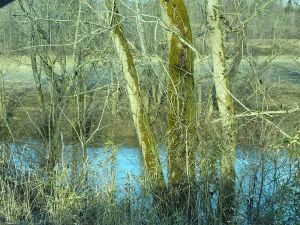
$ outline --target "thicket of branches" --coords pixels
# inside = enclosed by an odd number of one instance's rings
[[[209,0],[201,2],[192,0],[152,1],[104,1],[82,0],[63,1],[37,0],[19,0],[0,9],[0,86],[0,133],[1,137],[0,180],[0,190],[3,194],[0,200],[0,222],[24,222],[32,224],[252,224],[297,224],[300,220],[298,212],[300,208],[299,195],[299,108],[299,39],[300,9],[296,2],[240,0],[227,1]],[[110,144],[105,147],[109,150],[108,173],[104,175],[110,181],[98,190],[89,182],[93,175],[89,169],[88,147],[96,142],[104,144],[106,139],[121,137],[135,137],[141,148],[142,156],[143,176],[139,183],[143,191],[136,194],[129,177],[124,190],[119,190],[116,184],[116,147]],[[21,154],[22,150],[17,143],[30,137],[40,141],[40,158],[37,162],[30,158],[24,160],[31,169],[20,169],[14,162],[14,155]],[[249,171],[237,176],[239,153],[247,155],[255,151],[257,155],[255,162],[247,161]],[[159,155],[159,144],[163,145],[167,155],[168,179],[163,178],[163,168]],[[69,160],[63,161],[63,154],[68,154]],[[291,82],[290,77],[297,77]],[[118,197],[121,191],[123,198]]]

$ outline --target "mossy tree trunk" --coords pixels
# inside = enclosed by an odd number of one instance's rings
[[[145,174],[149,179],[149,184],[153,190],[159,193],[163,192],[165,187],[161,166],[158,155],[158,148],[150,128],[147,112],[144,105],[137,72],[129,45],[128,41],[124,35],[122,27],[120,22],[120,18],[116,0],[107,0],[106,5],[111,14],[111,24],[112,30],[111,35],[118,55],[121,61],[123,69],[124,78],[126,82],[126,88],[129,99],[130,105],[135,127],[142,150],[144,169]]]
[[[182,38],[189,43],[192,43],[192,33],[188,13],[183,0],[168,0],[170,1],[161,0],[160,2],[163,9],[167,24],[172,31],[169,35],[169,67],[168,96],[168,177],[168,185],[174,207],[185,210],[189,214],[194,207],[195,199],[192,189],[195,182],[195,104],[194,83],[193,73],[194,67],[194,56],[192,50],[180,40]]]
[[[219,220],[220,224],[230,224],[233,219],[235,198],[235,190],[234,186],[235,182],[235,172],[234,168],[236,137],[236,129],[234,115],[235,111],[234,110],[233,99],[230,93],[228,74],[226,70],[226,65],[224,51],[223,37],[220,20],[220,0],[207,0],[207,17],[208,27],[210,30],[210,37],[211,53],[213,68],[213,77],[216,90],[217,103],[222,124],[222,133],[224,136],[224,142],[221,148],[220,154],[221,158],[220,184],[219,209]]]

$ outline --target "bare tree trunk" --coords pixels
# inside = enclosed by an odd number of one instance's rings
[[[136,19],[138,35],[139,36],[140,44],[143,56],[146,56],[147,54],[147,49],[145,39],[146,39],[144,25],[142,19],[143,19],[141,14],[142,12],[142,4],[138,2],[136,2],[136,7],[137,15]]]
[[[235,159],[236,131],[234,116],[234,108],[232,96],[230,95],[229,88],[229,80],[227,72],[224,52],[223,37],[220,20],[220,11],[219,13],[220,4],[220,0],[207,0],[207,14],[208,26],[211,31],[210,36],[211,51],[212,57],[214,82],[216,89],[216,93],[218,108],[222,123],[224,138],[224,142],[221,151],[220,195],[219,198],[219,223],[226,224],[230,224],[233,218],[234,210],[235,188],[234,189],[235,179],[234,161]]]
[[[203,111],[202,106],[202,81],[203,83],[200,73],[200,64],[201,62],[199,58],[197,57],[196,57],[194,65],[194,78],[195,88],[196,106],[196,113],[197,123],[199,123],[201,119],[201,115]]]
[[[159,160],[158,153],[158,148],[152,133],[150,129],[148,117],[145,107],[143,103],[138,76],[131,51],[129,47],[129,43],[124,35],[122,27],[120,23],[119,10],[118,12],[117,2],[114,0],[107,0],[106,3],[108,9],[111,13],[112,38],[114,42],[117,52],[122,64],[123,68],[123,72],[126,83],[126,87],[129,99],[130,105],[135,127],[142,150],[143,159],[145,174],[150,178],[149,183],[155,191],[163,191],[165,186],[163,177],[162,172],[162,168]]]
[[[40,17],[39,10],[36,10],[39,6],[38,2],[32,1],[18,0],[21,9],[25,14],[31,25],[30,32],[31,44],[36,45],[43,42],[43,47],[32,49],[30,53],[32,65],[32,69],[35,81],[40,97],[40,102],[46,104],[46,102],[41,98],[43,94],[42,92],[39,72],[37,68],[40,67],[46,75],[49,82],[50,98],[50,103],[41,107],[48,110],[45,113],[45,119],[42,130],[48,152],[48,159],[46,165],[48,170],[51,171],[55,166],[59,160],[60,150],[60,140],[63,117],[61,112],[66,109],[67,102],[67,98],[64,97],[67,89],[66,68],[66,53],[63,46],[59,48],[52,47],[52,43],[61,42],[59,37],[62,32],[62,28],[53,28],[53,21],[47,19],[45,23],[41,23],[41,21],[34,18]],[[57,61],[61,68],[61,72],[57,72],[55,65]],[[50,11],[48,7],[50,3],[47,4],[47,16]],[[52,35],[52,32],[57,32],[57,35]]]
[[[193,210],[196,196],[193,193],[193,186],[195,182],[195,104],[194,81],[193,75],[194,67],[194,55],[190,48],[179,40],[182,38],[192,44],[192,33],[188,13],[183,0],[168,0],[170,1],[161,0],[160,2],[165,14],[167,23],[169,27],[173,32],[169,34],[169,72],[168,95],[168,175],[168,185],[172,199],[173,206],[178,209],[183,210],[187,213],[189,221],[191,218],[191,214]]]
[[[27,13],[29,21],[30,21],[30,31],[29,29],[30,34],[29,38],[29,42],[32,47],[30,48],[29,52],[31,63],[32,72],[34,80],[35,88],[38,94],[38,98],[40,106],[41,118],[41,123],[44,124],[46,117],[46,108],[44,98],[44,94],[42,88],[41,77],[41,73],[38,69],[37,54],[37,49],[32,46],[34,46],[38,44],[38,40],[37,35],[38,35],[37,26],[37,22],[31,17],[33,14],[33,10],[31,6],[27,11],[25,8],[24,4],[22,0],[19,0],[19,5],[21,9],[24,13]]]
[[[38,98],[40,106],[40,113],[41,111],[40,119],[43,127],[46,119],[46,108],[44,98],[44,94],[42,88],[41,77],[41,73],[38,69],[37,54],[35,49],[33,48],[31,48],[29,54],[30,54],[31,64],[32,71],[34,80],[35,88],[38,94]],[[34,22],[31,18],[30,20],[31,34],[30,38],[30,42],[32,46],[35,46],[37,44],[36,41],[36,34],[37,32],[35,28]],[[44,133],[41,134],[44,135]]]
[[[82,156],[81,177],[87,183],[88,175],[88,171],[87,169],[88,165],[87,144],[87,140],[89,136],[89,127],[90,119],[88,115],[88,103],[87,88],[85,76],[84,65],[84,54],[82,46],[78,44],[78,39],[81,34],[81,19],[83,11],[81,2],[82,1],[78,0],[73,2],[74,11],[76,11],[76,21],[74,38],[73,53],[73,77],[75,93],[75,103],[77,116],[75,116],[74,126],[74,130],[77,141],[80,143],[80,147],[76,146],[73,146],[73,156],[77,155],[77,148],[79,148]],[[77,163],[76,156],[73,160],[73,164],[74,171],[72,172],[76,175],[77,171],[76,165]],[[75,184],[75,179],[72,184]]]

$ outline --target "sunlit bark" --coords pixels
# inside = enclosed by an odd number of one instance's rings
[[[158,154],[158,149],[153,136],[152,132],[150,130],[148,118],[146,110],[144,105],[137,73],[128,41],[124,35],[122,27],[120,23],[120,19],[117,4],[117,2],[112,0],[107,0],[106,3],[108,9],[111,13],[111,22],[112,30],[111,34],[114,42],[115,48],[121,61],[123,69],[124,78],[126,82],[126,87],[129,99],[130,105],[135,127],[142,150],[143,160],[145,173],[150,179],[149,184],[153,185],[155,189],[164,189],[164,182],[162,174],[162,170],[161,165],[159,161]]]
[[[207,0],[207,15],[208,27],[210,30],[210,40],[213,69],[213,77],[216,90],[216,94],[218,107],[223,129],[224,141],[223,145],[222,145],[220,154],[221,158],[220,188],[219,207],[219,215],[220,223],[227,224],[231,222],[234,211],[234,191],[235,193],[234,185],[235,177],[234,164],[235,156],[236,134],[236,130],[234,116],[234,110],[233,99],[229,91],[229,78],[226,69],[226,65],[224,51],[223,36],[221,28],[219,9],[220,7],[220,0]]]

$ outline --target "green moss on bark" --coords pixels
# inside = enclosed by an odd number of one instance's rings
[[[125,53],[125,59],[122,59],[123,69],[126,68],[124,72],[125,78],[127,81],[127,89],[133,92],[132,94],[134,99],[128,98],[133,102],[130,102],[131,106],[136,108],[136,112],[133,112],[133,117],[134,121],[140,144],[142,148],[144,169],[146,174],[150,179],[150,184],[154,186],[157,190],[158,187],[162,192],[165,186],[164,183],[161,165],[159,161],[157,145],[153,136],[150,129],[148,116],[144,105],[142,99],[138,77],[136,69],[131,51],[129,47],[129,43],[124,35],[120,21],[118,9],[116,1],[107,0],[107,7],[110,11],[113,6],[113,14],[111,26],[113,26],[113,30],[112,34],[114,39],[120,42],[120,46],[115,47],[122,47],[121,51]]]
[[[194,160],[193,138],[194,132],[195,106],[193,70],[194,66],[194,56],[192,51],[190,48],[180,41],[179,37],[174,34],[172,34],[170,38],[169,61],[169,74],[170,78],[168,86],[168,117],[169,143],[168,147],[169,163],[168,168],[170,177],[169,178],[169,184],[187,182],[190,178],[194,176],[194,170],[193,166]],[[170,28],[179,31],[180,34],[187,42],[192,43],[192,33],[188,13],[183,0],[171,0],[167,1],[161,0],[161,4],[167,16],[167,21]],[[186,161],[188,157],[190,165],[187,165]]]
[[[179,39],[183,38],[187,42],[192,43],[192,32],[186,7],[183,0],[168,0],[170,1],[160,0],[161,4],[167,16],[167,22],[170,29],[174,31],[171,35],[169,41],[169,71],[168,94],[168,181],[168,185],[172,203],[175,208],[184,210],[189,219],[193,218],[193,214],[194,205],[193,200],[196,199],[192,190],[195,182],[195,132],[195,104],[193,71],[194,67],[194,56],[192,50]]]

